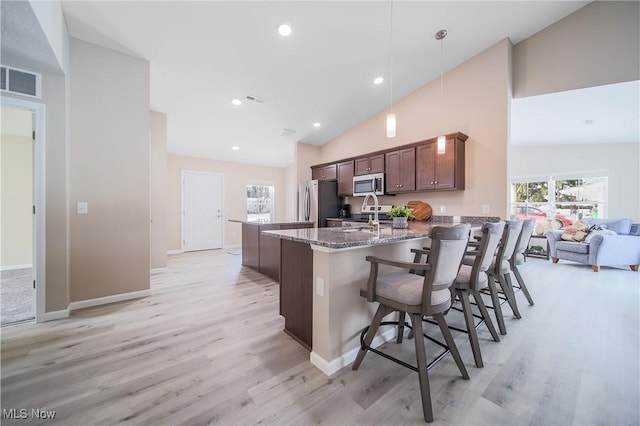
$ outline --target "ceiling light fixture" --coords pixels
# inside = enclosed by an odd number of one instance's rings
[[[286,37],[290,36],[292,32],[292,29],[290,25],[286,24],[283,24],[278,27],[278,32],[281,36]]]
[[[232,100],[231,103],[236,106],[240,106],[242,103],[243,102],[239,99],[236,98]]]
[[[313,127],[318,128],[322,125],[321,124],[320,122],[314,122],[313,125]]]
[[[394,138],[396,135],[396,117],[393,111],[393,94],[392,90],[393,80],[393,0],[390,3],[390,41],[389,46],[390,54],[389,58],[390,70],[390,79],[389,83],[390,87],[390,109],[387,115],[386,120],[386,126],[387,138]]]
[[[241,148],[237,146],[232,146],[231,149],[234,150],[238,150]]]
[[[375,85],[379,85],[383,83],[384,82],[384,78],[382,77],[379,77],[375,78],[373,82],[374,82]]]
[[[447,29],[442,29],[435,34],[435,39],[440,41],[441,45],[440,77],[441,99],[443,95],[443,41],[447,34]],[[440,135],[437,139],[437,154],[445,154],[446,150],[446,136]]]

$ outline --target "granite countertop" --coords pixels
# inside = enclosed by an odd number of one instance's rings
[[[419,223],[411,223],[407,229],[395,229],[383,226],[378,231],[374,231],[352,228],[342,229],[344,228],[316,228],[298,229],[274,231],[263,231],[262,235],[268,235],[294,241],[335,249],[340,249],[381,244],[386,244],[403,240],[419,238],[426,238],[431,227],[424,222]]]
[[[363,229],[355,228],[315,228],[263,231],[262,234],[279,238],[335,249],[342,249],[391,243],[399,241],[421,238],[427,238],[431,227],[435,225],[451,225],[455,223],[441,221],[435,222],[429,221],[425,222],[410,222],[407,229],[398,229],[387,226],[381,226],[379,230],[371,230],[363,225]],[[482,217],[462,217],[470,219],[462,223],[468,223],[474,228],[478,229],[486,222],[494,218]]]
[[[230,222],[254,225],[286,225],[307,224],[313,224],[313,221],[251,221],[236,219],[231,219],[227,220]]]

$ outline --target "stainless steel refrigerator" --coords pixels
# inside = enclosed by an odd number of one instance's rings
[[[301,183],[299,189],[299,220],[304,221],[315,221],[315,227],[327,227],[327,218],[338,217],[341,203],[341,199],[338,195],[338,190],[337,181],[325,181],[313,180],[307,182]]]

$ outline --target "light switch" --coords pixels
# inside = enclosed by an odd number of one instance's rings
[[[77,214],[80,215],[84,215],[88,214],[88,203],[86,202],[78,202],[77,205]]]
[[[319,296],[324,296],[324,279],[320,278],[321,277],[316,277],[316,294]]]

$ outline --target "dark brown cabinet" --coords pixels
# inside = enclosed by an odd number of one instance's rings
[[[465,190],[465,142],[469,137],[461,132],[446,134],[445,153],[437,154],[437,137],[357,157],[340,160],[332,164],[322,164],[311,167],[313,179],[338,180],[338,192],[340,196],[352,196],[352,184],[353,176],[358,176],[377,173],[385,173],[385,192],[391,194],[422,191],[445,190]]]
[[[465,164],[464,141],[457,138],[448,138],[446,141],[445,152],[441,154],[437,154],[437,142],[435,141],[421,145],[416,148],[416,171],[417,179],[416,190],[461,190],[465,188]]]
[[[337,169],[336,164],[331,164],[333,165],[317,166],[312,167],[312,180],[337,180]]]
[[[280,268],[281,260],[280,239],[276,237],[266,235],[262,235],[262,231],[269,230],[296,229],[313,227],[313,223],[262,223],[258,222],[254,223],[248,223],[246,222],[242,224],[242,264],[260,272],[278,282],[280,281]]]
[[[282,257],[280,291],[280,314],[285,318],[284,331],[308,349],[312,350],[313,308],[313,253],[309,244],[282,239],[281,244]]]
[[[354,160],[355,164],[355,176],[370,174],[375,173],[381,173],[385,172],[385,154],[378,154],[370,156],[358,158]]]
[[[261,234],[259,240],[259,272],[269,277],[278,282],[280,281],[280,238],[262,235],[262,231],[269,230],[279,230],[281,225],[275,224],[265,224],[258,227]]]
[[[342,219],[327,219],[327,227],[342,227]]]
[[[400,193],[404,192],[415,191],[416,187],[416,151],[414,147],[413,147],[385,153],[385,184],[387,193]]]
[[[354,161],[346,161],[337,164],[338,193],[339,196],[353,196],[353,187],[354,165]]]

